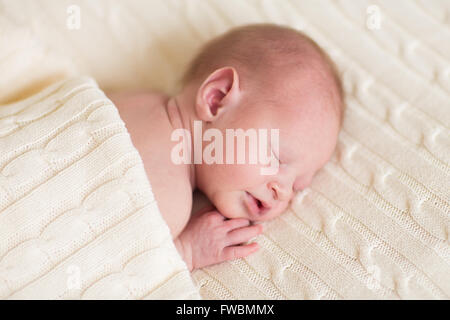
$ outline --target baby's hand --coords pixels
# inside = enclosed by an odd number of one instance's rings
[[[259,249],[258,243],[241,244],[260,234],[263,230],[262,225],[250,225],[250,221],[242,218],[230,219],[228,220],[217,211],[213,210],[198,214],[194,216],[183,231],[175,241],[176,246],[190,270],[200,268],[225,261],[247,256]]]

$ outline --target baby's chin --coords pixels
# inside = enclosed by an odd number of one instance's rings
[[[225,217],[229,219],[237,218],[241,218],[250,219],[246,208],[244,202],[245,191],[233,191],[235,192],[217,193],[211,201],[220,213]]]

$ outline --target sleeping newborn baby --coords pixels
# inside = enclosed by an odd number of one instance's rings
[[[343,113],[343,96],[340,82],[333,64],[326,54],[308,37],[292,29],[273,25],[252,25],[234,29],[207,43],[191,63],[182,80],[182,86],[178,93],[171,97],[149,91],[118,93],[108,95],[115,104],[141,157],[160,210],[170,229],[175,245],[190,270],[249,255],[258,250],[258,243],[249,241],[262,232],[262,224],[254,223],[275,218],[285,210],[294,194],[307,187],[315,175],[331,157],[335,147]],[[226,137],[226,129],[256,129],[278,130],[278,142],[268,141],[266,151],[277,164],[273,174],[261,174],[261,169],[269,165],[260,162],[230,163],[209,163],[194,160],[194,138],[185,140],[189,142],[182,154],[189,155],[191,161],[180,163],[174,160],[173,153],[181,140],[173,140],[173,133],[181,130],[193,138],[199,123],[203,133],[210,128]],[[213,206],[205,208],[191,217],[192,195],[197,188],[208,197]],[[246,143],[244,151],[247,159],[254,150]]]

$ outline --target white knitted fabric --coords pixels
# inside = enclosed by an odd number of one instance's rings
[[[450,252],[449,241],[450,211],[450,1],[444,0],[284,0],[207,0],[197,1],[163,0],[98,1],[0,0],[0,30],[7,30],[5,39],[0,40],[0,100],[9,101],[38,88],[37,84],[75,73],[89,74],[97,80],[102,88],[126,88],[146,86],[167,91],[174,90],[175,82],[198,47],[207,40],[235,26],[258,22],[279,23],[303,30],[318,42],[335,60],[344,83],[347,100],[347,110],[336,153],[315,179],[311,187],[297,196],[285,214],[267,225],[264,234],[257,238],[262,247],[259,252],[247,258],[195,271],[193,276],[204,298],[257,299],[426,298],[441,299],[450,297]],[[66,28],[67,6],[77,4],[81,13],[81,28],[74,30]]]
[[[105,298],[126,299],[159,298],[172,299],[199,298],[198,293],[192,282],[187,269],[174,247],[169,230],[160,213],[152,192],[140,157],[115,107],[92,80],[80,78],[56,83],[34,96],[13,104],[0,106],[0,298],[5,299],[94,299]]]

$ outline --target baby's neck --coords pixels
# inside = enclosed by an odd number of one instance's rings
[[[191,115],[189,111],[192,109],[187,105],[183,105],[184,99],[179,95],[172,97],[170,97],[165,106],[166,111],[172,128],[172,130],[179,129],[184,129],[188,130],[192,138],[193,126],[193,120]],[[195,165],[192,160],[189,165],[189,179],[191,186],[192,190],[196,189],[195,169]],[[193,146],[191,142],[191,150],[193,150]]]

